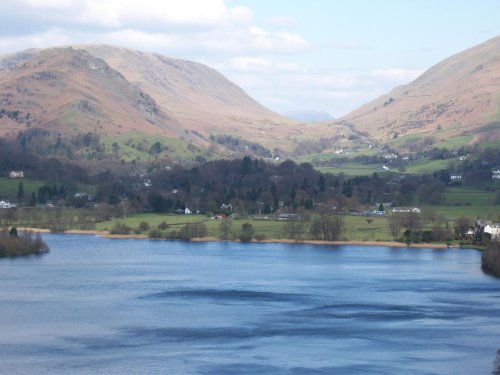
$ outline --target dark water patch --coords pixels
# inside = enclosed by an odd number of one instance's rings
[[[142,299],[166,299],[170,298],[203,299],[213,299],[219,301],[247,301],[276,302],[297,302],[304,299],[306,297],[300,294],[256,291],[252,290],[224,289],[175,289],[140,297]]]
[[[385,304],[340,303],[338,304],[331,304],[290,312],[289,315],[293,317],[313,319],[314,318],[349,319],[354,319],[370,321],[383,321],[429,319],[444,319],[448,320],[460,318],[462,315],[455,312],[438,310],[434,308],[426,306],[405,305]]]
[[[495,359],[493,363],[493,369],[491,373],[493,375],[500,375],[500,349],[498,349],[496,353],[496,355]]]
[[[199,373],[206,375],[253,375],[257,374],[264,375],[311,375],[354,374],[381,374],[388,375],[388,368],[384,366],[368,365],[361,366],[359,365],[332,367],[320,367],[316,368],[298,367],[283,367],[264,365],[252,363],[235,363],[233,364],[213,366],[201,369]],[[413,372],[408,373],[413,375]]]
[[[433,282],[417,280],[406,281],[398,280],[397,283],[391,282],[385,285],[378,287],[377,290],[383,292],[397,292],[409,290],[416,293],[446,292],[451,294],[462,293],[497,293],[500,289],[500,285],[480,285],[470,286],[456,285],[452,282],[432,281]]]
[[[277,366],[266,365],[251,363],[235,363],[233,364],[212,366],[200,370],[200,374],[211,375],[250,375],[259,374],[263,375],[267,374],[284,375],[290,375],[290,371],[286,368],[277,367]]]
[[[145,327],[129,328],[123,330],[115,335],[76,337],[69,337],[63,338],[70,343],[80,345],[91,351],[111,351],[123,348],[132,348],[169,343],[202,344],[214,344],[218,345],[239,342],[244,342],[258,339],[284,337],[309,337],[314,338],[325,337],[346,338],[366,336],[356,332],[350,327],[342,324],[338,325],[294,325],[276,323],[257,327],[222,327],[202,328],[180,327],[149,328]],[[249,349],[252,345],[243,345]]]

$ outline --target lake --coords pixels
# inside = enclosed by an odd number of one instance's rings
[[[50,254],[11,259],[0,259],[0,373],[9,374],[372,374],[500,374],[497,351],[500,347],[500,280],[484,274],[480,266],[480,253],[474,250],[445,250],[352,246],[327,246],[272,244],[196,243],[140,240],[118,240],[76,235],[44,235],[51,249]]]

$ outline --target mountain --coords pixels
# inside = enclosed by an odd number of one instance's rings
[[[102,60],[94,57],[86,51],[66,48],[37,51],[8,57],[0,65],[4,67],[0,74],[1,109],[2,113],[0,135],[14,135],[25,128],[36,127],[59,132],[98,132],[106,135],[139,130],[145,133],[163,135],[167,137],[175,137],[181,134],[179,123],[168,113],[160,108],[153,98],[126,80],[122,74],[111,68]]]
[[[387,94],[380,97],[339,119],[336,123],[350,126],[376,140],[382,142],[403,137],[403,141],[390,141],[394,144],[404,144],[404,135],[409,142],[413,142],[419,138],[432,138],[429,142],[438,142],[455,138],[472,143],[478,143],[484,140],[500,139],[500,36],[446,59],[432,67],[411,83],[396,88]]]
[[[124,48],[100,45],[86,45],[38,50],[32,49],[0,58],[0,136],[15,136],[19,131],[31,128],[39,128],[68,134],[94,132],[110,138],[128,134],[142,134],[174,140],[206,149],[211,146],[222,147],[212,141],[214,135],[229,136],[244,140],[244,144],[258,143],[272,150],[278,148],[291,151],[298,142],[336,135],[337,129],[332,126],[305,124],[287,118],[271,111],[254,100],[235,84],[213,69],[202,64]]]
[[[335,119],[326,111],[302,110],[298,110],[296,111],[289,111],[284,113],[284,115],[292,119],[303,122],[316,122],[331,121]]]

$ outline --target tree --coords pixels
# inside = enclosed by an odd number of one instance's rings
[[[325,192],[326,188],[325,190],[325,179],[323,175],[320,175],[320,177],[318,183],[318,187],[320,192]]]
[[[307,230],[307,224],[306,220],[302,220],[302,218],[299,218],[295,220],[292,219],[286,222],[283,229],[284,233],[287,238],[292,239],[296,241],[300,241],[303,237]]]
[[[163,150],[163,148],[160,142],[156,142],[150,147],[149,152],[152,155],[159,155]]]
[[[17,198],[19,200],[21,200],[24,196],[24,189],[23,184],[21,181],[18,185]]]
[[[344,224],[343,219],[339,214],[335,214],[331,215],[327,215],[319,217],[313,220],[310,226],[310,232],[311,236],[315,239],[333,241],[337,240],[340,238]]]
[[[378,207],[378,211],[384,211],[385,210],[384,207],[383,203],[380,203]]]
[[[400,238],[401,232],[404,227],[405,223],[405,217],[404,213],[397,212],[393,212],[388,218],[390,232],[394,240],[398,240]]]
[[[179,237],[180,239],[185,241],[189,241],[193,238],[198,238],[205,237],[207,233],[207,229],[204,223],[188,223],[181,228],[179,232]]]
[[[456,236],[460,239],[465,239],[466,237],[467,231],[472,227],[472,223],[471,221],[468,217],[462,216],[458,218],[457,218],[455,222],[455,232]]]
[[[221,239],[226,240],[230,238],[232,226],[232,221],[229,219],[223,219],[219,225],[219,229],[220,237]]]
[[[35,206],[36,204],[36,194],[33,192],[32,191],[31,198],[29,204],[31,206]]]
[[[251,223],[243,223],[241,227],[241,231],[239,237],[240,241],[243,242],[251,242],[255,231]]]
[[[18,232],[16,227],[12,227],[9,232],[9,236],[12,237],[18,238]]]
[[[409,212],[404,214],[404,226],[407,228],[404,234],[406,242],[420,242],[422,233],[422,227],[423,227],[421,214],[413,212]]]

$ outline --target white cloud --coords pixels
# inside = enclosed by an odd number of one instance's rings
[[[253,26],[248,29],[252,37],[253,46],[259,50],[281,52],[301,52],[309,49],[310,45],[303,38],[296,34],[281,32],[273,33],[258,27]]]
[[[297,20],[293,17],[279,16],[274,16],[267,19],[267,23],[271,25],[285,27],[294,27],[298,25],[298,24]]]
[[[251,71],[260,70],[271,67],[270,61],[265,59],[261,57],[236,57],[231,59],[231,65],[235,70]]]
[[[71,7],[74,3],[74,1],[72,0],[24,0],[23,2],[28,5],[34,7],[38,8],[59,9],[67,9]]]
[[[74,42],[74,38],[68,37],[61,29],[51,29],[46,32],[28,35],[4,37],[0,38],[0,52],[5,53],[18,51],[22,49],[35,48],[45,48],[58,45],[66,45]]]
[[[50,16],[50,12],[57,11],[59,16],[75,22],[110,28],[126,28],[142,26],[146,28],[163,26],[216,27],[222,25],[240,24],[248,25],[252,18],[251,10],[247,7],[235,7],[231,9],[226,6],[224,0],[139,0],[84,0],[80,1],[74,0],[22,0],[23,4],[28,8],[32,7],[43,13],[45,10]]]
[[[395,68],[387,69],[375,70],[371,72],[372,76],[377,77],[383,78],[388,80],[397,81],[402,83],[406,83],[411,81],[421,75],[425,71],[421,69],[413,69]]]
[[[241,61],[251,65],[252,69],[243,69],[244,65],[233,64],[217,66],[220,70],[263,104],[279,112],[285,112],[291,110],[325,110],[338,118],[364,104],[388,92],[396,86],[408,83],[422,70],[414,69],[403,70],[398,68],[372,71],[360,70],[330,70],[309,68],[290,62],[276,62],[271,59],[266,59],[264,63],[256,57]],[[291,69],[282,69],[289,64]]]

